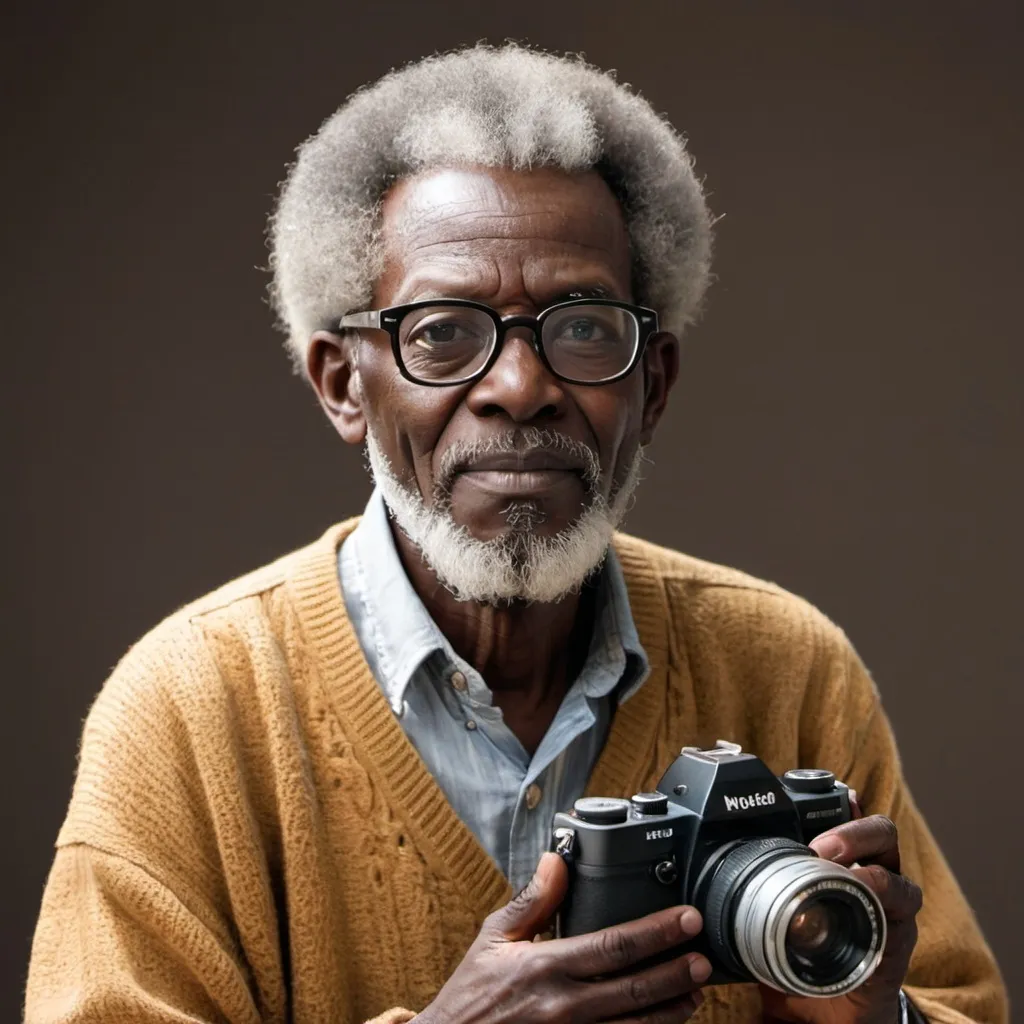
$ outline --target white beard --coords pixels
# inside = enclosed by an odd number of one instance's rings
[[[524,438],[528,448],[555,448],[572,451],[588,464],[584,479],[590,486],[590,501],[579,518],[552,537],[538,536],[533,530],[543,516],[532,502],[514,502],[505,513],[510,532],[486,542],[478,539],[454,521],[449,506],[443,465],[455,462],[448,452],[442,462],[439,493],[429,508],[419,493],[400,482],[370,429],[367,433],[367,455],[372,475],[395,522],[415,545],[442,585],[460,600],[495,606],[513,601],[555,603],[575,591],[602,565],[613,535],[629,510],[644,460],[644,448],[637,448],[624,481],[607,500],[600,494],[598,459],[591,449],[560,434],[527,427],[478,446],[459,446],[458,456],[521,450]]]

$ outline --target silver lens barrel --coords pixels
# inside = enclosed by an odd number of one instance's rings
[[[885,915],[876,896],[849,869],[804,853],[793,852],[770,858],[760,867],[753,870],[735,904],[732,938],[735,950],[744,966],[759,981],[789,994],[830,998],[848,993],[864,982],[879,964],[886,939]],[[816,971],[813,954],[803,961],[795,952],[793,936],[806,934],[806,921],[821,924],[822,945],[829,941],[837,959],[835,971]],[[835,937],[828,934],[829,921],[841,933],[837,947]]]

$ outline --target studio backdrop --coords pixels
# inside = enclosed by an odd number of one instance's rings
[[[1,852],[4,893],[0,932],[0,1019],[17,1020],[35,915],[70,790],[82,720],[110,669],[132,641],[183,602],[320,534],[330,523],[359,512],[370,490],[360,454],[339,442],[304,383],[292,376],[266,300],[264,221],[293,150],[354,89],[404,61],[464,42],[510,38],[585,54],[640,90],[686,134],[719,219],[714,281],[703,321],[685,336],[681,375],[627,528],[643,537],[768,578],[812,600],[847,631],[881,688],[914,793],[965,889],[1019,1002],[1023,1000],[1021,771],[1022,675],[1022,419],[1021,241],[1023,237],[1021,33],[1013,5],[764,4],[460,3],[133,4],[26,4],[6,16],[0,70],[5,88],[3,180],[5,659],[0,745],[7,812]]]

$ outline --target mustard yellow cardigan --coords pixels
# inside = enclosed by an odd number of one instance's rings
[[[347,617],[338,581],[335,550],[356,522],[350,519],[307,548],[230,584],[173,615],[129,651],[105,685],[86,722],[77,779],[45,892],[32,951],[25,1006],[28,1024],[105,1024],[405,1022],[429,1002],[460,961],[486,915],[512,896],[505,878],[456,814],[404,735],[369,670]],[[875,687],[842,632],[805,602],[770,584],[620,534],[616,540],[640,637],[652,663],[650,679],[618,712],[587,792],[621,796],[652,789],[683,744],[711,745],[722,736],[760,755],[776,773],[802,764],[829,768],[856,789],[867,813],[886,813],[898,824],[905,872],[922,886],[926,897],[907,991],[931,1021],[1004,1022],[1008,1013],[997,969],[964,897],[906,789],[892,735]],[[750,1024],[761,1019],[756,985],[711,988],[696,1019],[707,1024]]]

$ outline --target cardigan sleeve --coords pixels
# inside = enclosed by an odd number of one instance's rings
[[[261,1020],[260,967],[249,962],[233,914],[231,893],[223,870],[207,780],[201,776],[188,725],[173,697],[168,682],[176,678],[187,682],[205,667],[188,632],[164,630],[148,637],[125,655],[95,700],[84,727],[74,789],[44,893],[33,942],[25,1000],[26,1024],[83,1024],[136,1021],[142,1024],[256,1024]]]
[[[265,1019],[254,1002],[244,968],[206,925],[169,890],[139,867],[120,858],[79,843],[59,848],[51,870],[33,945],[26,1001],[25,1024],[187,1024],[258,1024]],[[407,1024],[416,1016],[412,1011],[395,1007],[366,1024]]]
[[[892,819],[898,829],[902,872],[922,888],[924,901],[917,920],[919,933],[904,989],[926,1018],[935,1024],[1004,1024],[1008,1019],[1007,998],[996,962],[950,868],[915,803],[904,778],[893,733],[872,678],[841,632],[825,661],[827,666],[825,678],[804,714],[802,748],[819,747],[810,758],[833,768],[856,791],[864,814],[882,814]]]
[[[260,1024],[265,1018],[253,999],[244,967],[208,926],[171,891],[137,865],[78,842],[59,849],[45,889],[41,914],[34,939],[25,1007],[25,1024],[226,1024]],[[367,1024],[406,1024],[415,1014],[398,1007],[379,1015]]]
[[[260,1016],[249,989],[244,969],[206,923],[168,888],[136,864],[81,843],[59,847],[46,887],[33,944],[26,996],[25,1024],[117,1024],[135,1022],[142,1024],[258,1024]]]
[[[294,1018],[296,995],[289,972],[259,809],[253,804],[239,752],[248,742],[236,727],[237,714],[218,681],[217,667],[191,631],[176,627],[135,647],[116,669],[92,707],[85,726],[73,796],[58,842],[34,936],[25,999],[25,1024],[284,1024]],[[403,1024],[415,1014],[394,1008],[377,1017],[373,1024]],[[345,1008],[331,1007],[337,1020],[352,1020]],[[330,1014],[322,1003],[313,1019],[326,1019]],[[204,729],[202,750],[195,730]]]

